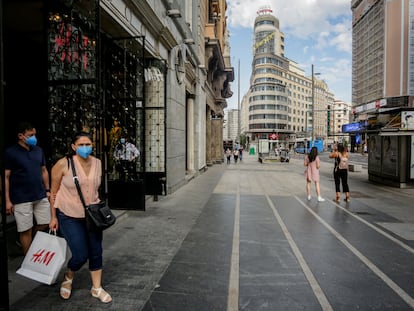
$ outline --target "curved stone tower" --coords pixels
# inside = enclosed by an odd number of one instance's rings
[[[289,70],[289,61],[284,55],[284,35],[279,29],[279,20],[272,14],[272,10],[268,7],[263,7],[258,10],[254,25],[253,53],[252,72],[250,82],[250,89],[247,95],[248,105],[248,118],[249,132],[252,140],[261,139],[270,139],[274,140],[272,148],[279,147],[283,148],[288,146],[290,135],[294,133],[289,127],[289,92],[286,80],[286,74]]]

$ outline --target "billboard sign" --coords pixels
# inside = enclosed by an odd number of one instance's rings
[[[414,111],[402,111],[401,114],[401,130],[414,130]]]

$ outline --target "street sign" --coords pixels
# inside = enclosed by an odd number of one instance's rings
[[[273,133],[269,135],[269,139],[273,140],[277,140],[279,136],[277,133]]]

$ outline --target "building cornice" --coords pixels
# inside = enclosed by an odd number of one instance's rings
[[[170,49],[179,44],[176,37],[171,31],[171,27],[165,24],[164,20],[160,18],[150,5],[145,1],[133,1],[127,0],[123,2],[124,6],[123,7],[124,12],[121,12],[121,6],[117,7],[110,1],[101,0],[101,5],[112,17],[124,22],[122,24],[129,30],[131,34],[136,36],[139,31],[138,35],[146,35],[146,32],[150,32],[153,37],[154,38],[168,49]],[[141,29],[136,29],[132,23],[135,18],[142,23]]]

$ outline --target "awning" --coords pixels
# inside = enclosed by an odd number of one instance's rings
[[[394,130],[396,131],[390,130],[383,130],[378,133],[379,136],[414,136],[414,131],[408,131]]]

